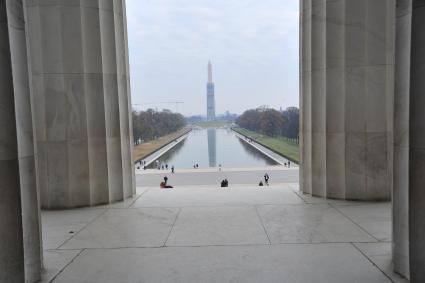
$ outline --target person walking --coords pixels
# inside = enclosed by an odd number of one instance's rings
[[[268,174],[266,172],[264,176],[265,183],[268,187],[269,185],[269,179],[270,179]]]
[[[165,185],[167,185],[168,177],[166,176],[164,176],[164,179],[163,177]]]
[[[171,173],[174,174],[175,172],[174,164],[171,168]]]
[[[288,169],[290,166],[290,161],[288,159]]]

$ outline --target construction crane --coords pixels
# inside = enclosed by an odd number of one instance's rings
[[[161,102],[151,102],[136,104],[131,104],[134,106],[139,106],[150,105],[167,104],[175,104],[176,109],[175,109],[177,113],[178,111],[178,106],[179,104],[183,104],[185,102],[181,101],[163,101]]]

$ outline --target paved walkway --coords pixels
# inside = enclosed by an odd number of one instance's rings
[[[184,187],[176,189],[139,188],[136,196],[124,202],[95,208],[42,212],[46,270],[43,282],[100,282],[104,283],[131,282],[311,282],[319,283],[364,282],[405,282],[391,272],[390,255],[391,244],[390,203],[372,203],[333,201],[307,197],[299,193],[297,183],[260,188],[256,187],[204,188]]]
[[[220,183],[223,179],[227,179],[231,185],[248,185],[255,186],[262,180],[265,173],[267,173],[270,177],[269,184],[275,184],[293,182],[298,182],[299,178],[299,171],[298,167],[289,169],[282,166],[275,166],[273,167],[266,167],[243,169],[245,168],[224,168],[219,172],[217,168],[209,169],[197,169],[181,170],[177,169],[175,174],[171,174],[170,171],[153,169],[140,172],[136,175],[136,184],[139,186],[158,187],[164,176],[168,176],[170,184],[177,187],[186,186],[205,186],[203,185],[218,187]]]
[[[152,163],[154,162],[160,157],[168,151],[177,145],[188,137],[188,134],[186,134],[178,138],[173,142],[171,142],[162,148],[155,152],[147,156],[146,158],[142,159],[142,161],[146,161],[146,166],[148,166]],[[140,169],[144,167],[138,164],[140,163],[136,163],[136,169],[138,165],[139,166],[140,166],[139,170],[142,170]]]
[[[299,166],[295,163],[291,161],[276,153],[260,144],[252,140],[248,141],[246,137],[242,135],[235,131],[233,131],[238,138],[255,148],[270,158],[274,160],[280,164],[280,165],[284,165],[286,162],[286,165],[289,161],[291,165],[291,167],[297,167]]]
[[[221,170],[217,167],[200,168],[196,169],[190,168],[181,168],[183,169],[177,168],[175,169],[175,173],[200,173],[223,172],[232,172],[243,171],[247,172],[256,171],[283,171],[289,169],[298,170],[298,167],[293,167],[289,168],[279,165],[271,166],[247,167],[231,167],[233,168],[222,167]],[[155,174],[170,173],[171,169],[166,170],[156,169],[148,169],[144,170],[141,168],[137,169],[136,167],[135,172],[137,174],[143,175],[150,174]]]

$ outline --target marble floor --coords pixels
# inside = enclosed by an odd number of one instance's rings
[[[137,196],[124,202],[93,208],[42,212],[45,269],[42,282],[209,282],[406,282],[391,271],[391,220],[390,203],[371,203],[336,201],[313,198],[300,194],[296,183],[259,187],[237,186],[228,188],[200,187],[185,187],[167,190],[156,188],[138,188]]]

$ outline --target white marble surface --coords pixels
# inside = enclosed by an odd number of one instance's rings
[[[190,207],[182,208],[171,233],[166,243],[167,246],[197,246],[220,245],[243,245],[270,244],[261,222],[257,215],[256,207]]]
[[[263,282],[391,282],[387,276],[397,278],[388,267],[388,243],[379,242],[372,235],[380,236],[377,226],[390,227],[390,204],[337,201],[307,197],[303,198],[294,192],[298,187],[295,183],[286,186],[266,188],[243,186],[227,189],[187,187],[164,190],[156,188],[140,189],[137,201],[131,204],[125,202],[99,208],[43,212],[43,226],[46,236],[45,245],[54,247],[46,252],[46,270],[43,278],[55,278],[55,282]],[[60,234],[69,230],[80,228],[74,235]],[[356,245],[375,242],[378,246]],[[372,222],[365,221],[364,216],[368,214]],[[151,203],[152,207],[136,208]],[[58,242],[64,242],[58,250]],[[273,205],[266,204],[274,199]]]
[[[405,283],[409,282],[408,280],[403,278],[399,275],[393,272],[393,267],[391,247],[391,243],[355,243],[354,245],[370,260],[381,270],[388,276],[390,277],[393,282],[400,283]]]
[[[150,249],[136,249],[86,250],[60,274],[54,282],[101,282],[105,283],[128,282],[271,282],[285,282],[294,283],[317,282],[335,283],[346,282],[390,283],[389,279],[375,267],[352,246],[348,244],[327,244],[325,245],[289,245],[267,246],[197,247]]]
[[[104,209],[73,209],[75,210],[53,211],[42,211],[42,221],[43,249],[57,249],[68,240],[92,221],[107,211]]]
[[[329,205],[325,204],[316,204],[314,205],[298,205],[262,206],[258,208],[259,214],[262,219],[270,239],[273,244],[286,243],[315,243],[338,242],[375,242],[376,240]]]
[[[423,239],[425,238],[425,216],[424,212],[425,196],[423,188],[425,167],[425,137],[424,133],[425,125],[424,121],[425,117],[423,109],[425,102],[423,94],[425,86],[424,79],[425,71],[425,56],[424,47],[425,37],[423,31],[425,23],[425,7],[423,1],[397,1],[397,17],[396,27],[397,33],[396,48],[396,73],[395,118],[401,119],[395,124],[394,175],[394,209],[395,219],[393,227],[394,243],[394,253],[397,257],[395,261],[396,270],[409,277],[412,282],[425,282],[425,255],[425,247]]]
[[[301,23],[301,109],[301,163],[300,178],[302,191],[313,195],[333,198],[359,200],[389,200],[391,195],[391,158],[393,94],[394,78],[392,74],[394,67],[394,35],[393,31],[395,7],[394,0],[360,1],[345,1],[303,0],[302,4]]]
[[[45,250],[43,256],[43,263],[46,268],[42,274],[41,283],[46,283],[50,282],[79,254],[80,254],[82,250]]]
[[[182,207],[205,206],[216,206],[231,205],[236,206],[247,205],[270,204],[300,204],[304,202],[295,193],[290,190],[281,190],[289,187],[284,185],[269,187],[251,187],[242,185],[231,189],[225,188],[216,188],[206,187],[200,188],[196,186],[192,187],[180,187],[171,190],[167,190],[156,188],[149,189],[142,197],[137,199],[132,206],[133,208],[142,207]]]
[[[374,203],[368,204],[358,205],[337,206],[336,209],[351,219],[357,224],[369,233],[377,240],[382,241],[391,242],[392,239],[391,234],[391,204],[387,202],[385,203]]]
[[[48,209],[68,208],[95,205],[118,201],[131,197],[135,189],[134,175],[132,168],[130,122],[130,104],[128,74],[128,54],[125,32],[126,23],[122,14],[124,2],[120,0],[105,0],[100,3],[93,1],[35,1],[26,1],[28,25],[28,39],[31,57],[32,107],[34,111],[36,138],[36,149],[39,157],[37,162],[42,206]]]
[[[66,242],[61,248],[66,249],[101,248],[143,247],[159,247],[163,246],[179,211],[178,209],[172,208],[144,208],[142,209],[110,209],[92,222]]]
[[[0,78],[1,91],[0,98],[0,188],[1,195],[0,212],[0,282],[34,282],[40,280],[41,258],[40,220],[38,206],[38,196],[35,172],[35,160],[33,137],[33,124],[30,100],[30,90],[28,74],[28,60],[25,31],[24,9],[22,1],[2,1],[0,5]]]

